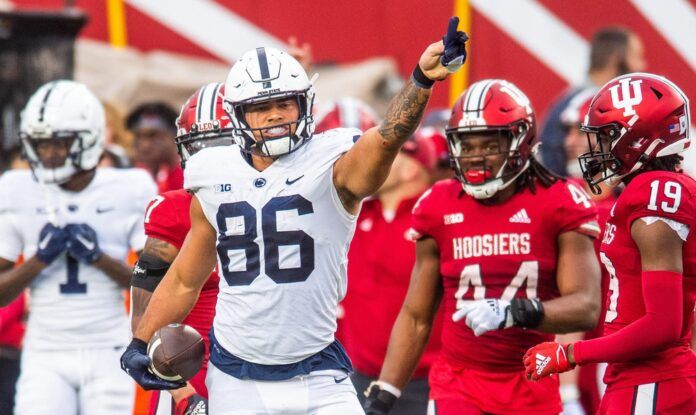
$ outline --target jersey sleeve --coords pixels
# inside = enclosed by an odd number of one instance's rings
[[[170,198],[166,194],[155,196],[148,205],[146,212],[144,224],[145,228],[145,233],[147,237],[155,238],[169,243],[180,249],[183,242],[182,236],[187,235],[187,229],[185,229],[181,215],[185,212],[181,212],[180,207]]]
[[[411,219],[411,226],[407,235],[414,241],[426,237],[433,237],[438,224],[434,210],[437,205],[435,200],[436,196],[433,192],[434,188],[427,189],[413,207]]]
[[[0,258],[15,262],[22,252],[23,244],[20,234],[16,228],[12,219],[13,214],[10,205],[12,189],[10,189],[10,183],[6,176],[0,179],[0,236]]]
[[[555,210],[559,233],[574,231],[587,235],[593,238],[597,238],[601,230],[598,223],[598,218],[596,206],[587,193],[577,184],[569,182],[558,182],[560,195],[555,203],[561,205]]]
[[[626,209],[629,213],[627,217],[627,224],[629,228],[636,219],[648,217],[655,217],[667,219],[692,227],[696,224],[696,208],[692,202],[693,198],[690,188],[677,177],[668,175],[646,174],[646,177],[637,176],[627,187],[622,195],[625,199]]]
[[[144,228],[144,210],[152,196],[156,194],[157,190],[156,185],[152,179],[145,171],[134,171],[133,183],[136,189],[133,196],[135,209],[129,228],[128,237],[130,248],[135,251],[141,251],[144,247],[146,238]]]

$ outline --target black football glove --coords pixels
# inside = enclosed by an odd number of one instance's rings
[[[186,382],[177,382],[167,381],[160,378],[149,372],[148,367],[150,363],[150,359],[147,354],[147,343],[135,337],[128,346],[120,359],[122,369],[130,376],[145,390],[164,390],[177,389],[186,385]]]
[[[182,400],[175,406],[174,415],[208,415],[208,401],[200,395],[196,394],[193,394]]]
[[[455,72],[463,65],[466,60],[467,55],[465,47],[465,44],[469,37],[462,31],[458,31],[457,27],[459,23],[459,18],[455,16],[450,19],[447,32],[443,38],[443,42],[445,49],[443,54],[440,59],[441,64],[451,73]]]
[[[69,251],[72,256],[81,262],[88,264],[92,264],[102,256],[102,252],[99,246],[97,235],[93,228],[86,224],[68,224],[65,228],[69,236]]]
[[[366,398],[363,407],[366,415],[387,415],[394,405],[397,399],[397,396],[390,392],[381,388],[378,384],[373,382],[365,392]]]
[[[67,249],[69,237],[65,228],[60,228],[50,223],[46,223],[40,232],[37,247],[36,255],[37,259],[47,265],[51,263],[62,253]]]

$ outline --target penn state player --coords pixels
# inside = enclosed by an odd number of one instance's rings
[[[96,168],[104,147],[105,118],[102,104],[83,84],[67,80],[59,80],[42,85],[30,98],[21,116],[20,135],[32,171],[8,171],[0,179],[0,303],[5,304],[30,287],[31,309],[24,344],[15,410],[15,414],[128,414],[132,411],[134,385],[119,369],[115,361],[129,341],[128,320],[124,306],[123,289],[129,285],[130,267],[124,262],[129,250],[141,250],[145,241],[142,218],[145,206],[156,190],[153,180],[143,170]],[[12,268],[21,254],[25,260],[19,267]]]
[[[149,204],[145,214],[145,231],[147,239],[134,271],[131,283],[132,329],[138,328],[139,321],[146,309],[152,294],[181,248],[190,228],[189,213],[192,195],[183,189],[158,194]],[[197,90],[184,104],[177,120],[177,136],[175,140],[183,169],[190,157],[201,149],[213,146],[232,144],[231,130],[227,127],[230,121],[222,106],[223,83],[210,83]],[[207,355],[203,367],[183,388],[169,391],[170,396],[155,390],[151,398],[150,415],[181,414],[196,410],[201,415],[206,411],[208,393],[204,382],[207,370]],[[183,322],[197,330],[208,346],[209,342],[208,336],[212,323],[218,291],[219,275],[214,270],[203,286],[197,302]]]
[[[147,372],[146,342],[160,326],[182,319],[191,307],[217,258],[222,277],[211,338],[211,360],[207,380],[211,413],[357,414],[362,412],[348,374],[352,367],[341,345],[334,341],[337,304],[345,293],[346,255],[362,198],[380,188],[402,143],[411,135],[423,113],[434,81],[445,79],[449,73],[440,60],[456,67],[463,62],[465,34],[456,31],[457,19],[452,20],[445,40],[428,45],[405,88],[393,99],[384,122],[361,135],[358,130],[335,130],[313,136],[312,108],[314,96],[312,84],[298,62],[285,53],[266,47],[247,52],[232,68],[225,84],[225,99],[232,122],[237,129],[239,146],[217,147],[200,151],[187,162],[185,186],[195,193],[191,205],[191,229],[184,246],[154,294],[129,347],[122,357],[122,366],[145,387],[170,386]]]
[[[681,153],[690,146],[689,102],[682,90],[666,78],[646,73],[632,73],[615,78],[602,87],[593,99],[582,127],[588,134],[589,152],[579,157],[585,180],[593,191],[600,192],[599,184],[605,182],[613,187],[623,182],[626,186],[611,211],[605,225],[600,254],[601,260],[610,277],[603,337],[567,344],[548,342],[530,348],[523,359],[530,379],[543,381],[549,375],[569,370],[576,365],[609,362],[604,378],[607,388],[599,407],[599,414],[660,414],[693,415],[696,411],[696,356],[690,345],[696,295],[696,208],[693,201],[696,194],[696,181],[680,171]]]
[[[554,175],[536,161],[536,119],[528,98],[512,83],[502,80],[482,80],[471,85],[454,104],[447,130],[451,161],[456,178],[437,182],[414,206],[412,232],[416,241],[416,260],[409,289],[400,313],[395,322],[379,380],[370,386],[366,412],[370,414],[384,414],[388,412],[416,367],[428,339],[437,309],[442,308],[446,317],[442,330],[442,350],[429,372],[430,402],[428,413],[449,415],[518,414],[550,415],[561,412],[558,378],[532,385],[526,381],[522,357],[527,348],[541,339],[553,339],[553,334],[586,330],[596,325],[599,309],[599,268],[592,242],[599,231],[596,221],[596,209],[581,188]]]

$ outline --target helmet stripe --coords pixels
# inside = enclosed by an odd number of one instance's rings
[[[256,49],[259,64],[260,72],[262,80],[266,80],[270,78],[270,74],[268,64],[265,48],[264,47],[260,47]]]
[[[477,108],[477,112],[478,110],[477,117],[482,119],[483,113],[482,114],[483,109],[483,105],[486,94],[487,95],[488,91],[493,84],[493,81],[487,81],[484,86],[478,99]]]
[[[44,115],[48,100],[53,91],[55,90],[58,83],[57,81],[51,83],[50,87],[48,88],[47,92],[42,101],[41,107],[40,109],[38,122],[43,122],[44,120]]]

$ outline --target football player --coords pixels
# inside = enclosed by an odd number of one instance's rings
[[[696,292],[696,240],[694,233],[696,214],[693,198],[696,193],[696,181],[679,171],[680,155],[690,144],[688,98],[676,85],[662,77],[644,73],[632,73],[615,78],[602,87],[592,101],[582,128],[587,133],[590,151],[579,157],[586,182],[595,191],[600,191],[598,184],[605,182],[612,186],[623,183],[627,186],[612,209],[604,229],[600,257],[610,276],[607,310],[604,325],[604,337],[567,344],[548,342],[532,347],[524,357],[527,374],[533,380],[545,380],[548,375],[566,371],[578,364],[609,362],[603,381],[608,385],[599,408],[599,414],[662,414],[693,415],[696,411],[696,356],[689,345]]]
[[[264,46],[248,52],[232,67],[225,83],[225,104],[233,125],[238,145],[200,150],[187,163],[184,185],[194,193],[191,205],[191,230],[178,256],[155,291],[132,341],[121,363],[138,382],[149,387],[170,386],[147,372],[146,342],[160,326],[182,319],[189,311],[217,258],[221,281],[211,337],[211,354],[206,381],[211,414],[264,413],[362,414],[350,377],[351,365],[341,345],[334,341],[337,305],[346,292],[347,251],[362,198],[377,190],[388,174],[393,158],[417,126],[430,96],[432,86],[463,63],[466,34],[457,31],[455,17],[444,40],[429,45],[401,92],[392,101],[384,122],[364,133],[351,129],[337,129],[313,136],[312,108],[314,100],[312,83],[298,62],[286,53]]]
[[[599,266],[593,250],[593,239],[598,233],[595,207],[581,188],[554,175],[536,161],[536,120],[528,98],[512,83],[502,80],[483,80],[473,84],[455,101],[447,131],[447,135],[455,178],[438,182],[414,205],[412,233],[416,241],[416,260],[409,289],[392,331],[386,358],[378,381],[370,385],[366,409],[368,414],[383,414],[389,411],[414,370],[429,336],[437,310],[441,307],[445,316],[442,334],[442,349],[429,374],[430,398],[429,413],[466,415],[499,414],[558,414],[561,410],[557,377],[533,384],[526,381],[521,358],[530,345],[559,333],[587,330],[596,324],[599,307]]]
[[[133,407],[134,384],[120,371],[116,360],[129,341],[128,320],[124,307],[123,291],[129,284],[131,271],[125,260],[130,250],[139,251],[144,246],[143,213],[147,202],[156,192],[155,184],[147,173],[138,169],[95,168],[103,151],[105,121],[103,108],[97,97],[82,84],[65,79],[44,84],[30,98],[21,116],[20,137],[32,169],[8,171],[0,179],[0,300],[3,305],[30,287],[31,305],[21,362],[15,409],[15,414],[129,414]],[[12,268],[21,254],[25,260],[20,266]]]
[[[178,253],[190,228],[189,213],[192,195],[185,190],[181,189],[166,192],[157,196],[150,202],[145,215],[145,231],[147,238],[143,251],[134,270],[132,281],[132,327],[135,331],[155,289]],[[231,131],[228,127],[229,119],[222,107],[223,84],[219,83],[211,83],[202,87],[193,94],[183,106],[177,121],[177,136],[175,140],[183,168],[190,157],[201,149],[213,146],[232,144]],[[150,414],[183,414],[196,408],[203,414],[208,394],[205,385],[208,355],[206,357],[203,368],[185,387],[170,391],[172,400],[155,391],[151,399]],[[201,290],[198,300],[183,322],[197,330],[205,342],[207,352],[209,343],[208,334],[212,325],[218,291],[219,277],[217,271],[213,271]]]

